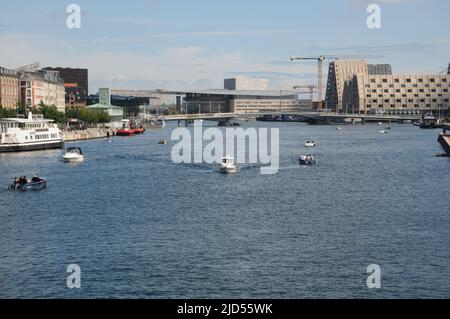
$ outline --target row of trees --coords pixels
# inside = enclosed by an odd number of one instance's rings
[[[0,107],[0,118],[7,118],[16,117],[17,115],[17,114],[16,110],[6,109],[1,106]]]
[[[65,113],[59,112],[55,106],[50,106],[45,104],[41,102],[38,108],[33,109],[33,113],[42,114],[44,118],[53,120],[59,124],[64,124],[70,119],[76,119],[89,125],[93,125],[101,123],[110,123],[111,119],[110,115],[104,111],[97,111],[91,110],[84,108],[70,108],[66,109]],[[25,114],[25,110],[20,110],[7,109],[0,106],[0,118],[8,118],[17,117],[18,114]]]
[[[85,108],[71,108],[66,110],[66,115],[68,118],[72,118],[77,119],[85,123],[91,124],[106,123],[110,123],[111,121],[111,117],[107,112],[103,111],[97,111],[89,110]]]

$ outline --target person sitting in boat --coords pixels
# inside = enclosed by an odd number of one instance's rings
[[[22,176],[19,180],[19,184],[23,186],[29,183],[28,182],[28,181],[26,176]]]

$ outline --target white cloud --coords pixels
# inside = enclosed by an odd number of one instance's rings
[[[287,82],[281,77],[274,77],[270,80],[274,88],[284,85],[286,89],[293,85],[298,84],[302,78],[302,74],[315,72],[316,66],[312,64],[295,64],[278,65],[266,61],[270,59],[256,60],[239,51],[215,53],[205,48],[197,47],[179,47],[169,48],[149,54],[130,52],[114,52],[103,50],[80,50],[77,44],[61,42],[56,44],[52,41],[43,37],[31,37],[20,35],[0,35],[0,43],[8,43],[0,52],[0,60],[3,65],[13,67],[38,61],[44,66],[88,67],[89,71],[91,93],[102,87],[149,89],[191,89],[222,88],[224,78],[240,74],[262,72],[269,75],[275,73],[286,74]]]

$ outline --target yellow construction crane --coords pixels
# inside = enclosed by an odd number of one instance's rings
[[[314,94],[316,91],[316,87],[313,85],[307,85],[303,86],[294,86],[293,88],[294,90],[303,89],[309,89],[310,99],[310,107],[311,113],[314,109]],[[305,93],[303,92],[298,92],[301,93]]]
[[[329,60],[350,59],[348,60],[355,59],[361,59],[380,58],[384,57],[380,55],[364,56],[349,55],[341,56],[336,56],[320,55],[322,56],[308,57],[291,57],[289,61],[308,60],[314,60],[318,61],[318,83],[317,87],[318,97],[318,110],[319,112],[323,111],[323,64],[325,60]]]

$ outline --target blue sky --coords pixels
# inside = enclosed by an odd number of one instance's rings
[[[445,68],[450,60],[450,2],[446,0],[320,0],[312,1],[290,0],[226,0],[142,0],[116,1],[94,0],[48,0],[34,1],[17,0],[0,2],[0,42],[0,66],[11,67],[38,61],[44,66],[88,67],[90,71],[90,91],[94,92],[100,87],[148,89],[189,89],[220,88],[224,77],[243,75],[268,78],[273,89],[287,89],[293,85],[315,82],[316,66],[314,62],[288,63],[288,58],[293,55],[384,55],[383,59],[369,60],[374,63],[391,63],[395,73],[437,73]],[[382,28],[377,30],[366,28],[367,6],[370,2],[380,4],[382,11]],[[80,4],[82,12],[82,29],[68,29],[66,7],[72,3]]]

